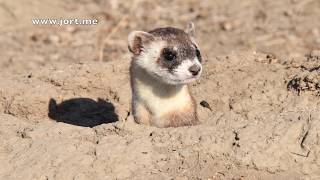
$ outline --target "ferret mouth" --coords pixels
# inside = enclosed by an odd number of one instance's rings
[[[161,76],[157,74],[153,73],[152,76],[157,79],[162,81],[163,82],[167,84],[175,85],[179,85],[188,84],[193,82],[200,78],[200,74],[196,76],[194,76],[183,78],[178,78],[170,77],[164,78]]]
[[[200,77],[198,76],[193,76],[195,77],[191,77],[184,79],[172,79],[173,82],[177,84],[187,84],[195,81]]]

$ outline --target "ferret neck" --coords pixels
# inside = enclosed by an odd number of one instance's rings
[[[141,68],[136,66],[134,66],[130,67],[135,69],[131,69],[131,77],[134,84],[135,88],[139,89],[144,88],[145,90],[149,89],[152,94],[161,98],[169,98],[175,96],[180,93],[188,93],[188,89],[187,85],[182,84],[176,85],[167,84],[156,78],[149,75],[145,70]]]

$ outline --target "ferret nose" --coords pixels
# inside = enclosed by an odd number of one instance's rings
[[[193,65],[189,68],[189,70],[193,76],[194,76],[198,75],[199,71],[200,73],[201,67],[195,64]]]

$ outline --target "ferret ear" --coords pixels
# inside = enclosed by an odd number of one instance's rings
[[[130,33],[128,37],[128,45],[129,51],[133,53],[135,55],[139,55],[141,52],[144,46],[145,45],[151,41],[154,40],[154,36],[152,34],[142,31],[134,31]]]
[[[193,22],[190,21],[187,26],[186,33],[190,35],[191,37],[195,37],[195,27],[193,23]]]

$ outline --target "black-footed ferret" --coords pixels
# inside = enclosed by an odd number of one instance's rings
[[[134,118],[137,123],[145,124],[160,127],[168,127],[189,126],[194,125],[199,123],[197,116],[197,105],[190,92],[187,84],[192,82],[200,77],[202,70],[201,60],[202,60],[198,45],[195,41],[194,36],[195,32],[193,23],[189,23],[186,31],[172,27],[160,28],[155,29],[149,32],[137,31],[131,32],[128,37],[128,46],[130,51],[133,55],[130,68],[132,95],[132,109]]]

